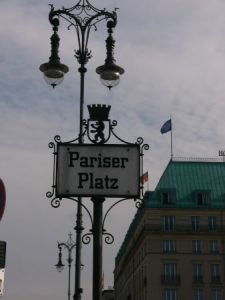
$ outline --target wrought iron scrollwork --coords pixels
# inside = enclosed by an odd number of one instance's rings
[[[143,151],[145,150],[149,150],[150,147],[149,144],[144,144],[144,139],[142,137],[138,137],[136,143],[137,144],[141,146],[140,150],[141,148],[141,155],[143,155]]]
[[[56,169],[55,171],[56,165],[56,146],[54,142],[50,142],[48,145],[49,148],[52,149],[53,149],[53,168],[52,185],[52,190],[47,192],[46,195],[47,198],[52,198],[54,196],[55,192],[55,183]]]
[[[114,129],[117,125],[117,121],[108,119],[108,114],[110,107],[103,105],[92,105],[91,107],[89,106],[90,119],[82,121],[83,127],[82,137],[86,136],[93,144],[104,144],[113,136],[120,142],[127,145],[132,145],[136,144],[139,148],[140,164],[140,176],[144,175],[143,174],[143,156],[144,151],[149,150],[149,145],[144,143],[144,139],[142,137],[138,137],[135,143],[128,142],[119,137],[114,131]],[[56,161],[58,152],[57,145],[62,143],[61,138],[58,134],[54,138],[54,142],[49,142],[49,148],[53,149],[54,158],[53,167],[53,178],[52,191],[48,191],[46,194],[47,198],[52,198],[51,205],[56,208],[60,206],[62,198],[69,199],[78,202],[78,200],[69,196],[60,198],[55,197],[56,187]],[[104,240],[106,244],[112,244],[114,241],[114,236],[105,229],[105,222],[108,215],[111,210],[118,204],[131,198],[127,197],[119,200],[112,204],[105,213],[102,223],[102,235],[104,236]],[[83,244],[88,244],[91,242],[93,233],[93,220],[92,215],[88,208],[82,203],[82,207],[84,208],[88,215],[90,219],[91,223],[91,230],[87,233],[82,236],[82,240]],[[140,181],[141,198],[134,198],[136,208],[140,209],[143,204],[143,185]],[[104,122],[104,130],[108,130],[108,133],[104,131],[98,131],[98,127],[95,122],[98,122],[98,115],[100,121]],[[72,144],[79,143],[80,137],[79,135],[78,137],[70,141],[66,142],[66,144]],[[98,137],[98,141],[95,135],[97,134],[102,135],[102,138]]]
[[[145,150],[145,151],[150,149],[150,146],[148,144],[144,144],[142,145],[142,149],[141,153],[143,154],[143,150]]]
[[[93,236],[92,230],[90,230],[90,232],[83,235],[82,238],[82,243],[85,244],[89,244],[91,241],[91,236]]]
[[[53,185],[52,190],[53,191],[48,191],[46,194],[47,199],[48,198],[52,198],[54,195],[54,188],[55,188]]]
[[[110,233],[106,232],[106,230],[104,229],[102,230],[102,234],[104,237],[105,243],[108,244],[112,244],[114,241],[114,236]],[[91,231],[87,233],[82,236],[82,243],[85,244],[90,244],[90,243],[92,239],[93,234],[93,230],[89,230]]]
[[[143,199],[134,199],[136,208],[138,209],[141,208],[141,207],[143,203]]]
[[[61,200],[63,199],[57,198],[53,198],[51,201],[51,206],[55,208],[58,208],[61,204]]]
[[[117,201],[109,207],[109,208],[106,212],[103,219],[102,226],[102,234],[104,235],[104,239],[106,244],[112,244],[114,241],[114,236],[110,233],[106,231],[105,227],[105,223],[107,216],[112,209],[114,207],[118,204],[124,201],[129,200],[129,198],[125,198],[121,199]]]
[[[88,105],[89,115],[90,113],[90,119],[86,120],[82,120],[82,124],[84,129],[82,133],[82,137],[86,136],[90,140],[92,144],[106,144],[109,140],[112,135],[119,141],[127,145],[133,145],[135,144],[139,146],[140,164],[140,176],[144,175],[143,174],[143,152],[150,149],[149,145],[144,143],[144,139],[142,137],[138,137],[135,143],[133,143],[126,141],[121,138],[115,133],[114,128],[118,125],[116,120],[111,121],[108,117],[111,106],[109,106],[98,104],[93,105]],[[56,165],[57,149],[56,145],[62,143],[61,138],[58,134],[54,138],[54,142],[49,142],[49,148],[53,148],[54,159],[53,168],[53,178],[52,191],[48,191],[46,195],[49,198],[53,197],[55,193],[56,187]],[[75,144],[77,141],[79,145],[80,136],[70,141],[66,142],[66,144]],[[144,194],[143,185],[140,181],[140,186],[141,196],[143,199]],[[139,201],[136,201],[136,206],[139,207]],[[53,203],[57,203],[58,206],[58,201],[54,200]]]
[[[117,121],[116,120],[112,120],[111,123],[111,130],[113,130],[113,128],[117,126]]]
[[[126,145],[132,144],[133,144],[133,143],[126,141],[121,138],[115,133],[113,129],[111,131],[113,136],[119,141],[123,143],[124,144],[128,144]]]
[[[89,60],[92,56],[90,52],[87,47],[90,33],[92,27],[96,32],[98,23],[104,20],[109,20],[113,23],[113,27],[115,27],[117,23],[117,18],[116,9],[111,12],[106,11],[105,9],[101,10],[97,8],[90,4],[89,0],[80,0],[77,4],[70,8],[61,7],[63,8],[56,11],[51,3],[50,7],[51,7],[49,15],[49,20],[52,25],[56,30],[59,25],[59,18],[63,19],[67,21],[69,25],[66,27],[69,29],[74,26],[77,35],[78,41],[78,50],[75,50],[75,57],[81,65],[85,65]]]
[[[66,20],[68,16],[68,20],[71,25],[75,25],[77,24],[72,21],[76,21],[81,26],[88,26],[89,23],[91,23],[92,19],[96,19],[95,20],[91,25],[95,26],[99,22],[103,19],[113,18],[116,22],[117,15],[116,17],[116,9],[111,13],[107,12],[105,9],[101,10],[95,7],[87,0],[80,0],[77,4],[70,8],[66,8],[63,6],[61,10],[59,10],[55,11],[53,5],[49,5],[51,6],[51,11],[50,22],[56,15],[62,17],[64,17]]]
[[[114,236],[110,233],[106,232],[106,230],[103,230],[102,233],[104,237],[105,243],[109,245],[112,244],[113,244],[114,240]]]
[[[53,148],[54,150],[53,154],[55,151],[55,143],[51,142],[48,144],[49,148]]]
[[[144,140],[143,139],[142,137],[138,137],[136,143],[136,144],[141,145],[142,145]]]
[[[91,214],[88,208],[82,203],[80,203],[83,208],[84,208],[86,212],[89,217],[91,224],[92,228],[93,226],[93,219]],[[67,198],[76,202],[78,202],[78,200],[74,198],[71,197]]]
[[[54,141],[57,143],[61,143],[62,141],[61,142],[61,137],[58,135],[57,134],[54,138]]]

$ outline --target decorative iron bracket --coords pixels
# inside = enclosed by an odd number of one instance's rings
[[[144,143],[143,137],[138,137],[135,143],[133,143],[126,141],[121,138],[115,133],[114,128],[118,125],[116,120],[111,121],[108,117],[109,113],[111,107],[104,105],[93,105],[88,107],[90,115],[90,119],[86,120],[83,120],[83,126],[84,130],[82,136],[87,139],[91,143],[82,144],[82,146],[93,144],[98,145],[102,145],[107,144],[111,137],[113,136],[116,140],[125,145],[137,145],[140,150],[139,154],[140,158],[140,178],[143,174],[143,161],[144,151],[149,150],[149,145]],[[61,140],[60,136],[56,135],[53,142],[49,142],[49,148],[53,149],[53,172],[52,189],[46,193],[46,197],[51,198],[51,205],[55,208],[59,207],[63,198],[66,198],[77,202],[78,200],[74,197],[63,195],[62,197],[58,197],[56,190],[57,184],[57,164],[58,146],[64,144]],[[107,210],[103,219],[102,233],[105,237],[105,242],[109,244],[113,243],[114,239],[113,235],[107,232],[104,227],[106,218],[109,213],[113,207],[122,202],[129,199],[131,199],[134,197],[126,197],[121,199],[112,204],[108,210]],[[90,232],[83,236],[83,243],[88,244],[93,231],[93,221],[92,216],[88,208],[82,203],[82,207],[84,208],[88,215],[92,224]],[[140,198],[134,198],[137,208],[141,207],[144,194],[143,193],[143,184],[140,180]],[[79,136],[77,138],[65,143],[67,145],[79,145]]]
[[[49,20],[54,30],[58,31],[58,27],[60,23],[60,18],[66,20],[69,24],[67,28],[69,29],[74,26],[77,35],[78,45],[78,50],[75,50],[75,57],[81,66],[84,68],[84,66],[92,56],[87,47],[91,28],[94,28],[95,32],[97,29],[97,24],[104,20],[108,20],[109,24],[115,27],[117,23],[117,18],[116,9],[111,12],[106,11],[106,9],[101,10],[97,8],[90,4],[89,0],[80,0],[77,4],[70,8],[64,8],[55,10],[54,5],[50,4],[51,9],[49,15]]]

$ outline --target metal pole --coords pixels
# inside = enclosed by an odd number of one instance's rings
[[[61,259],[62,257],[62,252],[61,254],[62,248],[63,246],[68,252],[67,263],[68,261],[68,300],[70,300],[71,296],[71,265],[73,261],[72,256],[72,252],[76,245],[72,239],[72,235],[70,232],[69,237],[69,238],[67,242],[58,243],[59,253],[59,260],[56,266],[56,269],[57,267],[58,271],[61,271],[64,266]]]
[[[81,275],[81,257],[82,235],[83,228],[82,223],[82,198],[78,196],[77,211],[77,215],[75,231],[76,231],[76,247],[75,262],[76,260],[75,269],[74,294],[73,299],[76,300],[81,300],[81,296],[82,290],[80,286],[81,278],[80,273]],[[83,130],[83,117],[84,95],[84,82],[86,69],[83,63],[79,69],[80,75],[80,117],[79,138],[79,143],[83,145],[83,138],[82,134]]]
[[[102,197],[94,197],[92,198],[93,204],[93,296],[92,300],[101,300],[102,286],[102,230],[103,208],[103,203],[105,199]]]
[[[105,8],[102,10],[96,8],[88,2],[90,0],[80,0],[77,4],[70,8],[61,7],[63,8],[56,11],[51,3],[51,9],[49,15],[49,20],[53,27],[54,34],[51,40],[51,45],[52,49],[51,56],[48,63],[45,63],[40,66],[40,70],[44,73],[50,84],[54,87],[61,82],[59,79],[63,79],[64,74],[68,72],[69,68],[67,66],[60,63],[60,59],[58,55],[59,42],[59,38],[57,34],[60,16],[69,23],[68,30],[72,25],[76,30],[79,49],[75,51],[75,57],[80,65],[79,71],[80,73],[80,112],[79,135],[78,139],[80,144],[83,144],[83,118],[84,96],[84,76],[86,72],[85,66],[91,57],[91,51],[88,50],[88,41],[91,28],[97,29],[96,24],[103,20],[107,21],[108,32],[109,36],[107,40],[107,58],[104,65],[97,68],[97,72],[105,82],[108,82],[107,78],[101,76],[104,72],[108,71],[116,77],[114,81],[118,84],[118,74],[123,74],[124,70],[115,64],[113,53],[115,41],[112,37],[112,29],[117,25],[117,18],[116,9],[111,12],[106,11]],[[78,196],[77,207],[76,224],[75,228],[76,232],[76,246],[74,291],[73,300],[80,300],[82,291],[80,286],[81,260],[82,230],[83,232],[82,219],[82,198]],[[106,85],[110,88],[112,87],[110,82],[110,86]]]
[[[68,251],[68,300],[70,300],[71,291],[70,287],[71,279],[71,251]]]
[[[77,220],[75,229],[76,231],[76,245],[75,262],[76,260],[75,268],[74,293],[73,299],[76,300],[80,300],[81,298],[81,293],[82,291],[80,287],[80,281],[81,261],[81,256],[82,230],[83,230],[82,223],[82,208],[81,204],[82,202],[82,198],[79,197],[78,199],[77,208]]]

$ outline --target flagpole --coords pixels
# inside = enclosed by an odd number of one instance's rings
[[[171,161],[173,158],[173,145],[172,130],[172,118],[170,114],[170,119],[167,120],[162,126],[160,130],[161,134],[162,134],[166,133],[170,131],[171,139]]]
[[[149,179],[147,182],[147,191],[149,191]],[[147,173],[148,175],[148,171],[147,169]]]
[[[173,158],[173,144],[172,131],[172,127],[173,129],[172,124],[172,118],[170,115],[171,127],[171,161]]]

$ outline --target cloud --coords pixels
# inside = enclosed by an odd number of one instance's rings
[[[224,83],[225,71],[225,44],[224,40],[225,16],[224,2],[219,0],[211,1],[178,0],[162,1],[105,1],[95,0],[92,5],[112,10],[118,6],[118,24],[114,31],[116,62],[126,70],[121,79],[120,85],[110,92],[100,84],[95,68],[104,62],[106,53],[105,44],[107,32],[104,26],[99,24],[97,31],[91,32],[89,48],[94,56],[87,65],[88,71],[85,75],[85,98],[84,117],[88,118],[86,104],[101,103],[112,105],[110,119],[119,121],[115,131],[124,140],[134,142],[141,135],[151,148],[144,154],[144,169],[149,171],[151,190],[155,187],[170,157],[170,134],[160,135],[160,127],[172,114],[173,126],[173,146],[174,156],[193,156],[208,157],[217,156],[217,151],[223,148],[224,133],[225,87]],[[59,32],[61,42],[59,50],[61,61],[70,67],[70,72],[65,77],[63,84],[54,90],[45,83],[39,68],[40,64],[47,61],[50,55],[50,38],[52,30],[48,20],[49,8],[46,1],[16,0],[8,1],[2,0],[1,4],[0,51],[0,116],[1,140],[0,155],[1,177],[5,183],[7,191],[7,207],[1,223],[1,239],[8,241],[5,300],[14,299],[21,300],[45,298],[57,300],[66,296],[67,282],[67,274],[57,274],[54,267],[57,260],[57,240],[64,241],[75,225],[76,204],[64,199],[59,209],[53,209],[45,194],[52,186],[52,168],[53,160],[52,149],[48,149],[48,143],[53,140],[55,134],[60,134],[64,142],[76,137],[79,130],[79,80],[78,65],[73,56],[77,45],[76,36],[74,30],[67,31],[66,25],[62,20]],[[113,285],[114,258],[135,212],[135,205],[131,200],[113,209],[107,219],[107,230],[115,236],[115,244],[110,246],[104,245],[104,272],[106,285]],[[82,273],[82,286],[84,290],[84,300],[90,299],[91,291],[92,245],[83,246],[82,259],[85,267]],[[84,213],[85,233],[91,228],[88,216]],[[105,211],[115,201],[109,198],[104,205]],[[85,204],[92,210],[91,199],[85,199]],[[63,4],[58,0],[52,2],[59,9]],[[71,7],[75,2],[71,0],[66,4]]]

